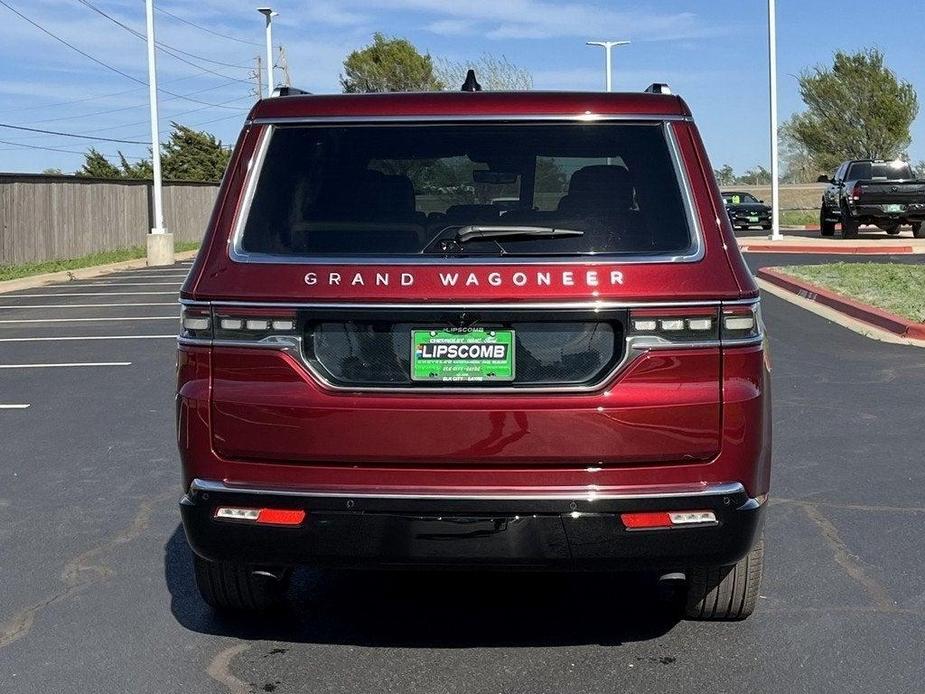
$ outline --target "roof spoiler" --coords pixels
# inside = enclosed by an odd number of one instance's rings
[[[652,83],[645,89],[645,93],[671,95],[672,93],[670,86],[666,83]]]

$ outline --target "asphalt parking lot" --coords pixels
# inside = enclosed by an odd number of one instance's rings
[[[173,373],[178,289],[188,265],[130,271],[0,296],[0,693],[24,692],[606,692],[611,691],[920,692],[925,678],[925,468],[921,461],[925,419],[925,350],[866,339],[770,295],[763,301],[774,363],[775,459],[773,498],[766,529],[766,574],[758,613],[744,624],[681,623],[647,581],[604,575],[299,572],[288,613],[265,621],[216,619],[198,599],[176,505],[181,492],[173,428]],[[752,254],[751,266],[824,261],[825,257]]]

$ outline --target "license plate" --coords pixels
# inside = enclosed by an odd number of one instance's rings
[[[414,381],[459,382],[498,382],[513,381],[515,375],[514,340],[514,331],[474,328],[456,329],[425,329],[412,331],[411,377]]]
[[[884,206],[887,213],[898,213],[902,212],[903,208],[902,204],[889,204]]]
[[[755,223],[759,222],[759,217],[757,216],[750,216],[749,218],[748,216],[748,221],[751,222]]]

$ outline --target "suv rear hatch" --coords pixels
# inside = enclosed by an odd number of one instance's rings
[[[209,318],[212,353],[211,428],[215,452],[229,459],[345,466],[372,465],[435,467],[652,465],[711,460],[720,449],[721,397],[720,298],[736,298],[739,290],[717,239],[704,234],[693,195],[709,196],[700,172],[692,185],[684,162],[696,159],[687,125],[642,118],[639,122],[437,122],[379,125],[352,123],[261,127],[247,135],[255,151],[226,251],[206,259],[195,293],[212,301],[190,304],[187,310]]]

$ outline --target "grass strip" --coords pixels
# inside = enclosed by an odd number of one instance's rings
[[[925,322],[925,265],[888,264],[884,263],[853,263],[837,262],[820,265],[783,266],[775,269],[793,276],[816,284],[848,297],[879,308],[917,322]]]
[[[84,268],[121,262],[146,257],[146,246],[134,247],[95,253],[73,259],[57,260],[8,266],[0,266],[0,281],[16,279],[42,274]],[[175,244],[175,253],[195,250],[200,246],[199,242],[179,242]]]

